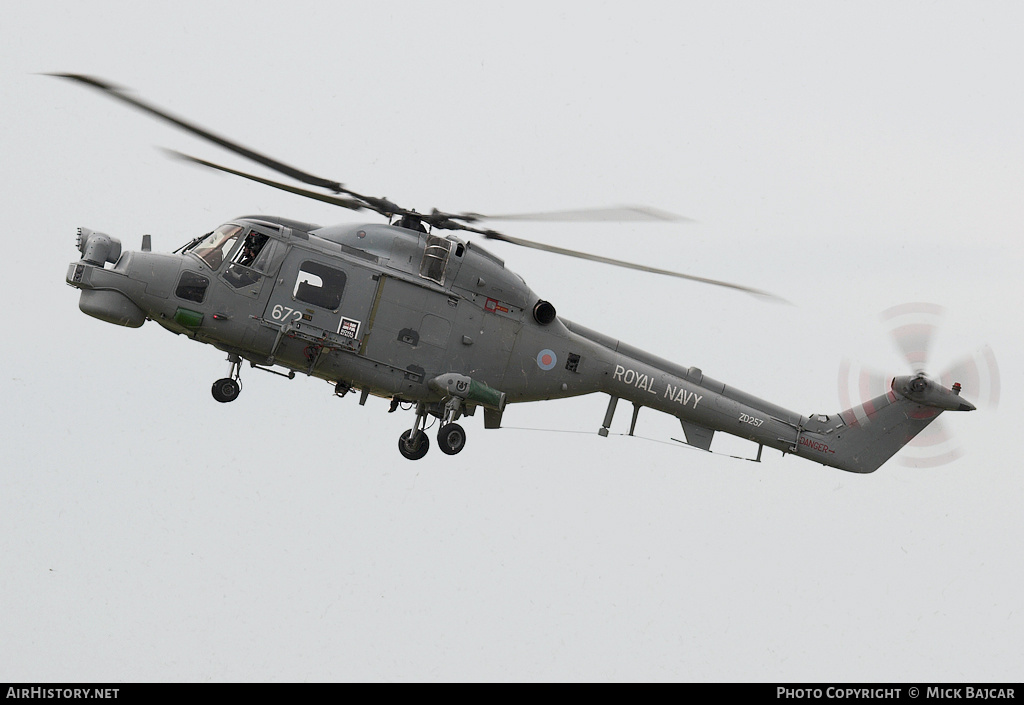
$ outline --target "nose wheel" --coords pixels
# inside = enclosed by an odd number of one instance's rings
[[[213,384],[211,392],[215,400],[222,403],[234,401],[239,395],[241,390],[240,377],[241,358],[236,355],[229,355],[228,359],[231,364],[229,372],[229,376],[218,380]]]
[[[212,387],[212,394],[215,400],[222,403],[230,402],[236,399],[240,393],[241,389],[239,384],[236,380],[229,378],[223,378],[215,382]]]

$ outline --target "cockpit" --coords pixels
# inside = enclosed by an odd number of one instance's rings
[[[236,288],[250,285],[258,281],[262,273],[266,273],[272,252],[274,248],[269,246],[270,236],[258,232],[253,228],[233,223],[228,223],[203,236],[192,241],[181,250],[183,254],[190,253],[196,256],[214,271],[224,268],[223,279]]]
[[[191,252],[200,258],[213,270],[217,270],[231,251],[244,228],[234,224],[224,224],[205,236],[193,245],[186,247],[185,252]]]
[[[246,228],[240,225],[230,223],[221,226],[204,236],[193,241],[182,249],[183,253],[192,253],[205,262],[211,269],[216,270],[229,258],[232,264],[247,267],[254,267],[263,253],[269,237],[253,230],[249,231],[242,240],[241,247],[235,248]]]

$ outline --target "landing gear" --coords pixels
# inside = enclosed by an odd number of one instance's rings
[[[466,438],[466,434],[463,428],[457,423],[447,423],[441,427],[438,433],[438,446],[442,452],[448,455],[454,455],[460,452],[465,446]]]
[[[425,404],[419,403],[416,407],[416,417],[413,427],[402,434],[399,440],[398,446],[401,453],[406,459],[417,460],[425,456],[429,448],[429,439],[424,431],[428,411]]]
[[[413,430],[406,430],[401,436],[398,443],[399,450],[404,457],[411,460],[418,460],[425,456],[429,448],[429,439],[425,432],[421,430],[416,430],[414,435]]]
[[[411,429],[405,431],[399,439],[399,449],[403,456],[412,460],[420,459],[428,452],[429,442],[426,432],[426,421],[428,416],[432,416],[439,420],[440,426],[437,436],[438,448],[447,455],[452,456],[457,454],[465,448],[466,440],[466,433],[462,426],[455,422],[463,414],[462,400],[458,397],[452,396],[440,402],[416,404],[416,419]],[[401,401],[395,396],[392,401],[392,410],[396,409]]]
[[[241,390],[239,383],[235,380],[230,378],[223,378],[215,382],[212,387],[212,394],[215,400],[222,403],[231,402],[237,398]]]
[[[214,398],[217,402],[225,403],[233,401],[237,398],[241,391],[240,376],[241,359],[238,355],[230,354],[227,359],[231,363],[228,377],[217,380],[213,385],[211,391]]]

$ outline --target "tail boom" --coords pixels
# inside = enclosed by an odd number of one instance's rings
[[[949,390],[921,375],[894,378],[889,392],[853,408],[834,414],[801,415],[705,376],[700,369],[672,363],[578,325],[566,322],[571,336],[581,344],[587,340],[592,357],[590,387],[584,392],[601,391],[612,396],[601,433],[606,436],[618,398],[633,402],[635,410],[646,406],[679,418],[687,443],[709,451],[714,432],[722,432],[845,471],[864,474],[874,472],[936,419],[944,410],[967,411],[976,408],[960,397],[957,384]]]

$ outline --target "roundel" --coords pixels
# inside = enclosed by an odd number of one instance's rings
[[[544,349],[538,353],[537,360],[538,366],[543,370],[547,371],[553,369],[557,363],[557,357],[553,351],[549,349]]]

